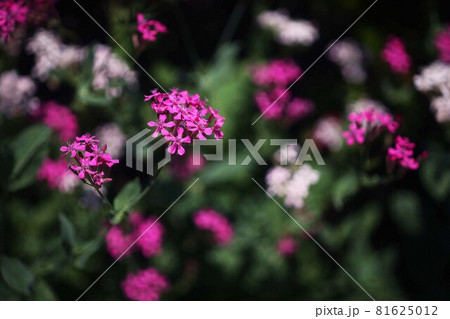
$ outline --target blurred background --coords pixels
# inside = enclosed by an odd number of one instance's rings
[[[148,256],[137,250],[119,260],[82,298],[82,300],[133,300],[126,288],[131,275],[150,268],[164,278],[165,285],[143,280],[144,290],[156,291],[157,300],[366,300],[370,298],[253,182],[252,177],[263,187],[377,300],[448,300],[450,293],[450,104],[447,93],[450,88],[450,30],[450,3],[446,1],[378,1],[289,91],[289,99],[298,102],[298,109],[278,115],[262,115],[261,98],[266,92],[273,103],[276,97],[257,77],[285,71],[270,69],[272,61],[285,61],[288,70],[299,68],[304,71],[374,2],[351,0],[315,1],[136,0],[64,1],[11,1],[29,9],[25,21],[18,18],[12,30],[3,28],[0,44],[0,300],[76,300],[116,259],[112,229],[131,234],[133,211],[147,218],[160,215],[198,178],[198,182],[157,222],[164,230],[158,252]],[[326,164],[307,163],[308,172],[291,165],[283,172],[301,177],[287,189],[279,190],[280,154],[267,141],[259,151],[269,165],[230,165],[226,162],[204,162],[201,168],[190,165],[189,154],[174,159],[155,179],[125,165],[125,142],[157,117],[143,97],[158,86],[150,75],[165,89],[177,88],[199,94],[226,119],[223,128],[225,146],[229,139],[314,139]],[[107,199],[128,213],[114,226],[106,206],[95,192],[76,178],[60,160],[60,146],[87,131],[97,136],[119,162],[111,171],[112,182],[101,188]],[[348,145],[341,133],[349,128],[348,113],[373,106],[396,118],[400,126],[396,135],[385,133],[362,145]],[[419,162],[419,168],[390,170],[385,157],[397,134],[408,137],[415,143],[415,156],[426,150],[429,156]],[[214,237],[216,229],[203,230],[193,216],[207,208],[220,214],[219,224],[232,229],[232,238],[221,244]],[[142,37],[137,16],[140,12],[150,21],[158,21],[167,28],[150,41]],[[142,190],[151,182],[151,188],[140,201],[127,206]],[[237,144],[238,164],[249,154],[243,145]],[[399,39],[403,45],[388,46],[391,39]],[[399,59],[408,66],[400,70],[395,66]],[[435,62],[435,70],[424,72]]]

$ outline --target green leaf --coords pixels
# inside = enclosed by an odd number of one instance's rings
[[[102,234],[95,239],[91,241],[87,242],[87,243],[80,247],[80,251],[81,251],[79,255],[76,259],[75,262],[75,266],[80,269],[84,268],[88,260],[102,245],[104,241],[104,235],[106,234]]]
[[[1,274],[5,282],[13,289],[25,295],[29,295],[31,286],[34,280],[32,273],[28,269],[22,262],[17,259],[4,256],[2,256],[0,262],[0,268]]]
[[[51,288],[45,281],[41,280],[40,280],[38,281],[37,281],[33,288],[33,290],[32,299],[38,301],[53,301],[57,300],[57,298],[55,294]]]
[[[333,202],[336,208],[341,209],[344,204],[345,200],[346,200],[357,192],[359,188],[359,182],[357,176],[355,172],[349,172],[338,179],[334,187],[333,197],[332,195]]]
[[[63,241],[66,245],[67,244],[70,249],[71,252],[76,243],[76,234],[75,229],[73,225],[67,217],[60,213],[59,218],[60,228],[62,236]]]
[[[429,194],[439,201],[447,199],[450,193],[450,155],[444,153],[438,152],[430,153],[429,158],[423,161],[423,164],[421,164],[420,172],[420,176],[424,185],[427,190]]]
[[[420,202],[416,194],[410,191],[405,190],[396,192],[391,196],[390,201],[390,206],[393,219],[399,227],[401,229],[405,232],[409,234],[416,234],[420,232],[422,223],[420,215]]]
[[[47,140],[51,133],[51,129],[46,126],[41,124],[37,124],[28,128],[17,137],[12,143],[12,147],[14,154],[15,160],[15,164],[12,172],[12,176],[16,176],[28,163]]]
[[[140,193],[141,191],[140,183],[138,178],[136,178],[123,187],[123,188],[119,193],[114,200],[114,209],[118,212],[125,210],[129,207],[129,206]]]
[[[14,156],[15,163],[10,176],[9,190],[14,191],[27,186],[34,180],[37,171],[43,159],[46,157],[48,150],[45,146],[50,136],[51,132],[50,128],[40,124],[32,126],[21,133],[11,144],[11,146]]]

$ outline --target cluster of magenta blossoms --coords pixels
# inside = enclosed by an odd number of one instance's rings
[[[398,136],[396,138],[395,147],[390,147],[388,150],[387,159],[390,166],[391,167],[397,164],[407,169],[414,170],[418,170],[420,160],[428,156],[427,152],[424,152],[414,159],[414,153],[415,143],[410,142],[409,138]]]
[[[145,41],[153,42],[157,40],[156,39],[157,34],[162,33],[166,33],[168,32],[167,27],[160,22],[156,20],[146,20],[143,14],[139,13],[138,15],[137,13],[137,31],[141,34],[141,38]]]
[[[391,70],[395,73],[399,73],[404,74],[408,73],[411,66],[411,59],[409,55],[406,50],[405,46],[403,42],[400,38],[394,36],[390,36],[381,54],[382,59],[387,62],[390,66]]]
[[[173,88],[170,93],[161,93],[156,89],[151,92],[151,95],[145,96],[145,101],[151,101],[151,107],[156,113],[158,118],[156,122],[152,121],[148,122],[148,126],[156,128],[152,136],[157,137],[161,134],[169,143],[168,151],[172,154],[184,155],[186,151],[183,145],[192,143],[193,139],[205,140],[207,136],[212,135],[218,140],[222,139],[224,134],[222,128],[225,118],[219,115],[219,111],[214,109],[210,106],[196,94],[191,95],[186,91],[179,91]]]
[[[372,141],[383,132],[387,132],[393,135],[399,127],[399,122],[395,120],[392,115],[381,110],[371,108],[355,112],[350,113],[348,117],[349,123],[349,130],[343,131],[342,135],[345,139],[348,145],[361,144]],[[405,169],[414,170],[418,169],[420,160],[427,156],[425,151],[416,160],[413,156],[414,152],[415,144],[410,142],[408,138],[397,136],[396,139],[396,143],[394,148],[390,147],[388,149],[387,158],[389,171],[392,171],[393,167],[398,164]]]
[[[289,90],[287,90],[289,84],[293,82],[302,74],[302,70],[291,60],[274,60],[264,65],[256,65],[251,68],[253,82],[261,88],[255,94],[255,103],[263,115],[267,119],[284,120],[288,122],[293,122],[301,119],[312,112],[315,108],[311,101],[297,97],[293,98]]]
[[[194,223],[198,229],[205,230],[211,233],[213,239],[216,244],[221,246],[229,244],[232,239],[234,235],[233,227],[227,219],[222,215],[215,210],[206,208],[199,211],[194,215],[193,219]]]
[[[106,235],[105,239],[108,252],[113,258],[118,259],[123,253],[123,257],[130,256],[136,249],[140,249],[144,257],[150,257],[158,254],[162,252],[162,248],[164,231],[164,227],[160,222],[156,220],[156,216],[151,216],[145,219],[140,212],[134,212],[129,215],[128,220],[130,225],[130,229],[127,233],[120,225],[112,226]],[[136,241],[135,245],[132,244]]]
[[[350,123],[348,131],[344,131],[341,135],[345,138],[348,145],[363,144],[367,139],[371,140],[377,136],[382,132],[387,130],[391,133],[395,133],[398,128],[399,124],[392,116],[392,115],[383,111],[379,111],[371,108],[371,109],[364,110],[357,112],[353,112],[349,114],[348,119]]]
[[[100,189],[105,182],[109,182],[113,179],[107,177],[113,165],[119,163],[118,159],[112,159],[112,155],[106,152],[107,148],[106,143],[100,148],[99,141],[89,134],[86,134],[80,137],[76,137],[75,141],[66,143],[66,146],[63,146],[59,149],[65,154],[62,156],[68,156],[73,161],[69,166],[70,170],[80,178],[84,183],[97,189]]]
[[[447,29],[442,31],[437,34],[434,42],[436,47],[439,52],[439,57],[441,61],[448,63],[450,63],[450,25],[445,28]]]
[[[6,0],[2,0],[0,3],[0,35],[6,43],[10,37],[12,32],[18,27],[24,24],[27,20],[28,8],[22,1]]]
[[[122,288],[125,294],[130,300],[139,301],[156,301],[160,299],[161,294],[168,290],[170,286],[169,282],[164,275],[160,274],[155,268],[147,268],[149,269],[141,270],[134,274],[132,273],[128,274],[126,278],[122,283]]]

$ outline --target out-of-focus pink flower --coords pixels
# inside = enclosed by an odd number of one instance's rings
[[[349,130],[343,132],[342,135],[345,138],[348,145],[362,144],[366,141],[366,137],[369,136],[373,138],[378,135],[383,131],[387,130],[391,133],[395,133],[399,125],[390,114],[372,109],[369,109],[358,112],[353,112],[349,114],[348,119],[350,123],[349,126]]]
[[[285,86],[291,84],[295,80],[301,75],[302,71],[296,64],[295,62],[289,59],[279,59],[271,61],[267,64],[259,65],[255,65],[251,67],[251,71],[253,80],[255,84],[262,86]]]
[[[411,59],[407,52],[403,41],[396,37],[391,36],[386,43],[384,48],[381,54],[382,59],[387,62],[390,66],[392,71],[396,73],[400,73],[404,74],[408,73],[411,66]]]
[[[414,154],[415,143],[410,142],[409,138],[405,137],[397,136],[396,139],[395,148],[389,147],[387,157],[388,161],[394,164],[398,163],[401,166],[407,169],[413,170],[417,170],[419,166],[419,161],[427,156],[426,152],[422,153],[416,160],[413,156]]]
[[[142,255],[146,257],[150,257],[158,254],[162,252],[164,229],[163,225],[158,221],[156,216],[152,216],[145,218],[140,212],[136,211],[130,214],[128,218],[130,228],[128,232],[125,232],[123,228],[119,226],[114,226],[109,230],[105,239],[106,241],[108,251],[113,258],[117,258],[121,255],[135,242],[136,242],[134,246],[130,248],[124,256],[130,256],[130,254],[138,248],[142,251]]]
[[[79,180],[68,168],[69,164],[65,159],[55,160],[56,161],[46,158],[42,164],[37,173],[37,179],[43,181],[47,181],[48,185],[51,189],[57,189],[61,192],[71,192],[79,184]]]
[[[156,127],[153,137],[161,135],[169,142],[168,151],[172,154],[184,155],[186,151],[182,144],[190,144],[195,139],[205,140],[207,136],[213,135],[218,140],[223,139],[222,127],[225,121],[224,117],[220,116],[218,111],[209,106],[198,94],[190,94],[186,91],[179,91],[173,88],[170,93],[161,93],[156,90],[152,90],[151,95],[145,96],[145,101],[151,101],[151,107],[156,113],[158,117],[158,122],[151,121],[147,124],[151,127]]]
[[[146,20],[143,14],[139,13],[138,15],[137,13],[137,30],[141,33],[142,39],[148,41],[152,42],[156,41],[156,38],[157,34],[162,33],[166,33],[168,32],[167,27],[160,22],[156,20]]]
[[[196,213],[193,218],[195,226],[199,229],[209,231],[212,235],[214,240],[217,244],[221,246],[229,244],[233,237],[234,233],[232,226],[228,220],[224,216],[217,212],[213,210],[208,208],[204,208]]]
[[[100,189],[104,183],[112,181],[112,179],[107,177],[112,166],[120,162],[119,160],[113,159],[110,153],[106,153],[107,145],[99,146],[99,140],[89,134],[86,134],[80,137],[76,137],[76,141],[69,142],[59,150],[65,154],[62,156],[68,156],[74,162],[69,166],[73,173],[79,177],[85,183],[95,188]]]
[[[206,164],[205,158],[200,154],[196,162],[193,154],[190,154],[186,157],[176,157],[171,160],[170,164],[171,164],[170,168],[172,172],[175,177],[181,180],[186,180],[188,179],[197,172],[203,169]]]
[[[29,10],[27,6],[22,1],[8,0],[2,0],[0,3],[0,36],[7,42],[14,30],[22,25],[26,22],[27,16]]]
[[[280,238],[277,243],[277,250],[280,254],[285,256],[289,256],[293,254],[297,251],[298,247],[298,246],[295,240],[292,236],[286,236],[281,238]]]
[[[117,226],[114,226],[110,228],[105,237],[105,240],[108,253],[114,258],[117,259],[123,254],[123,258],[131,255],[132,249],[127,250],[133,242],[133,237],[129,234],[125,234],[121,227]]]
[[[439,52],[439,57],[441,61],[446,62],[450,62],[450,26],[447,26],[447,28],[437,34],[434,43]]]
[[[169,289],[170,285],[166,277],[161,274],[154,268],[149,268],[144,270],[139,271],[135,274],[129,273],[126,278],[122,283],[122,288],[125,295],[128,299],[138,301],[155,301],[160,299],[162,293],[163,293]]]
[[[137,241],[136,245],[141,249],[142,253],[145,257],[150,257],[157,254],[161,253],[163,240],[164,228],[162,224],[158,221],[156,216],[152,216],[140,222],[137,226],[134,232],[134,237],[139,238],[142,234],[142,237]]]
[[[37,117],[41,119],[47,126],[51,128],[59,135],[61,142],[65,142],[75,137],[78,132],[78,121],[76,116],[72,113],[70,109],[64,106],[52,101],[41,104],[39,109],[36,113]]]

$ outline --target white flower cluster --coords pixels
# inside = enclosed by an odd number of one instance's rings
[[[295,208],[296,209],[300,209],[304,207],[304,202],[309,193],[310,187],[318,182],[319,178],[319,172],[315,170],[308,164],[304,164],[297,169],[289,167],[279,166],[275,166],[268,171],[266,175],[266,183],[268,188],[267,190],[269,194],[278,196],[284,198],[284,202],[286,206]]]
[[[334,44],[330,49],[328,55],[330,60],[336,63],[340,68],[342,75],[347,82],[358,84],[363,82],[366,80],[367,76],[366,72],[363,67],[363,54],[360,48],[354,41],[350,40],[343,40]]]
[[[86,53],[86,49],[76,46],[66,45],[61,42],[61,39],[50,32],[45,30],[40,30],[32,37],[27,46],[27,51],[35,55],[35,64],[32,71],[32,75],[42,81],[46,80],[52,70],[63,69],[73,65],[78,64],[85,58]]]
[[[120,128],[114,123],[108,123],[98,127],[95,131],[95,136],[104,143],[107,144],[107,149],[108,153],[110,153],[113,158],[118,158],[122,155],[124,150],[124,146],[126,142],[126,137]]]
[[[137,78],[135,72],[131,71],[127,64],[123,61],[115,54],[112,51],[110,47],[103,45],[96,45],[94,49],[94,56],[93,69],[94,75],[93,86],[94,90],[105,90],[106,95],[109,97],[119,97],[122,93],[122,89],[120,85],[117,86],[111,85],[113,81],[124,81],[127,85],[132,86],[137,83]]]
[[[30,77],[24,76],[19,76],[15,70],[5,72],[0,75],[0,113],[2,113],[9,117],[25,114],[30,112],[37,108],[39,101],[34,95],[36,91],[36,85]]]
[[[260,14],[257,19],[260,26],[273,30],[277,41],[282,44],[289,46],[299,44],[306,46],[310,45],[315,41],[316,41],[319,35],[317,28],[310,22],[305,20],[291,20],[285,13],[278,11],[265,11]]]
[[[450,65],[442,62],[437,61],[426,67],[422,70],[420,74],[414,77],[414,83],[416,88],[420,91],[434,94],[431,104],[431,109],[434,111],[436,120],[441,123],[450,121]]]
[[[319,120],[316,124],[313,131],[313,140],[326,147],[332,151],[336,151],[340,149],[343,144],[342,133],[342,129],[341,124],[338,119],[332,116],[328,116]]]

